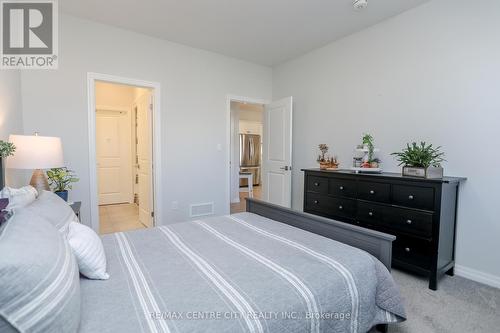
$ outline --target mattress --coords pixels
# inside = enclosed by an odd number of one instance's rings
[[[405,312],[398,289],[387,269],[375,258],[362,250],[250,213],[232,215],[102,236],[111,279],[104,281],[81,279],[82,309],[80,332],[318,332],[367,332],[376,324],[399,322],[405,319]]]

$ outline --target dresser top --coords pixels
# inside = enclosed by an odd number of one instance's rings
[[[442,178],[432,179],[404,176],[400,173],[383,172],[381,173],[357,173],[353,171],[345,169],[329,170],[321,170],[318,168],[309,168],[300,170],[308,172],[320,172],[322,173],[333,174],[350,175],[359,177],[372,179],[376,178],[383,179],[399,179],[406,180],[427,182],[440,183],[456,183],[465,181],[468,178],[462,177],[452,177],[446,176]]]

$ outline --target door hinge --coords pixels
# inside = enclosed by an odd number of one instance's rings
[[[154,212],[151,212],[151,217],[154,218]]]

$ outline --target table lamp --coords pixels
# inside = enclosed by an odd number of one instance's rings
[[[64,162],[61,139],[57,137],[51,137],[39,136],[36,134],[31,136],[23,135],[10,135],[9,142],[13,143],[16,147],[15,155],[7,157],[6,167],[13,169],[34,169],[30,184],[39,191],[46,190],[50,190],[48,182],[43,169],[55,168],[64,166]]]

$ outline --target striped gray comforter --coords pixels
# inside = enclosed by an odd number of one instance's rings
[[[201,221],[177,224],[149,229],[103,236],[110,279],[105,281],[81,279],[82,313],[80,332],[322,332],[366,332],[375,324],[397,322],[405,319],[405,313],[397,287],[387,269],[375,258],[363,251],[329,239],[250,213],[243,213],[231,216],[210,218]]]

